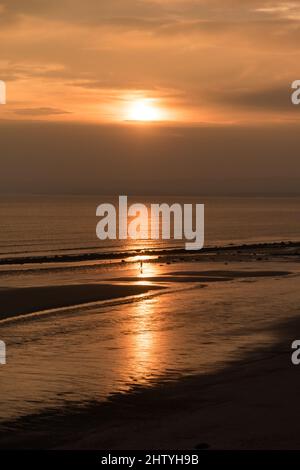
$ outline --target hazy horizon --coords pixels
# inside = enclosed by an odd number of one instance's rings
[[[152,125],[144,124],[102,125],[74,123],[14,122],[3,121],[0,126],[0,134],[2,167],[0,177],[0,193],[92,194],[175,195],[257,195],[269,195],[276,196],[300,194],[299,184],[300,170],[298,151],[300,140],[298,126],[269,126],[209,126],[193,127],[176,124]]]

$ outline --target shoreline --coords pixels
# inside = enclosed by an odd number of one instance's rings
[[[74,405],[67,402],[62,408],[45,409],[40,413],[24,415],[18,419],[0,423],[0,449],[84,449],[110,450],[167,449],[194,449],[204,444],[211,449],[289,449],[300,448],[297,438],[299,426],[295,417],[300,411],[297,393],[300,382],[300,371],[291,362],[291,343],[300,336],[300,319],[295,312],[290,320],[275,320],[265,331],[276,332],[276,338],[264,346],[242,354],[241,358],[227,363],[213,372],[187,376],[171,381],[164,380],[163,376],[151,385],[144,386],[137,382],[127,393],[110,393],[104,402],[79,402]],[[168,283],[186,282],[197,283],[200,288],[213,282],[240,281],[242,296],[244,282],[251,283],[261,278],[277,278],[290,277],[295,294],[295,305],[298,305],[297,286],[299,276],[293,276],[293,269],[298,272],[298,263],[300,259],[299,244],[260,244],[258,249],[229,247],[220,254],[212,252],[203,256],[199,253],[184,261],[177,258],[158,260],[163,268],[156,266],[160,272],[141,279],[134,276],[121,276],[104,280],[108,283],[89,284],[24,288],[0,288],[0,301],[2,295],[2,313],[10,311],[4,301],[6,295],[11,308],[35,307],[39,312],[42,303],[56,302],[63,303],[90,299],[119,298],[161,289],[162,294],[165,286],[158,284],[164,281]],[[138,280],[150,281],[153,285],[135,285]],[[272,267],[264,260],[277,261]],[[185,261],[195,261],[194,265],[186,266]],[[230,290],[230,282],[223,285]],[[178,267],[165,265],[177,263]],[[205,267],[200,262],[205,259]],[[218,267],[213,261],[220,262]]]
[[[179,255],[186,259],[204,254],[211,254],[216,252],[223,253],[229,252],[237,250],[244,252],[260,249],[280,249],[289,249],[300,250],[300,241],[283,241],[279,242],[267,242],[235,244],[231,244],[223,246],[204,247],[202,250],[188,251],[183,248],[155,249],[140,249],[123,252],[88,253],[64,255],[63,254],[25,257],[18,257],[14,258],[10,257],[0,259],[0,266],[53,263],[78,262],[90,261],[113,260],[125,260],[134,256],[156,256],[159,258],[175,257]]]
[[[145,294],[150,291],[163,289],[159,286],[103,284],[98,284],[79,284],[55,286],[38,287],[0,288],[0,320],[12,319],[21,316],[23,317],[30,314],[47,310],[69,307],[95,302],[118,299],[138,295]]]
[[[56,312],[60,309],[73,308],[100,302],[126,299],[156,291],[162,291],[179,284],[191,284],[206,288],[210,283],[224,283],[239,279],[253,279],[273,277],[283,277],[291,275],[292,271],[258,270],[239,270],[221,269],[213,270],[184,271],[173,271],[165,270],[159,275],[148,275],[141,277],[132,275],[103,279],[98,283],[88,283],[23,287],[0,287],[0,322],[12,319],[23,318],[32,314],[46,312]],[[139,284],[144,281],[148,284]]]
[[[300,370],[291,364],[291,343],[295,338],[295,331],[300,331],[300,318],[293,319],[273,326],[280,336],[277,341],[247,355],[237,362],[229,363],[227,367],[215,373],[185,377],[173,382],[166,383],[162,382],[150,388],[138,387],[125,395],[120,393],[112,395],[108,402],[100,404],[92,403],[83,408],[67,407],[59,412],[54,410],[21,418],[15,423],[3,423],[0,433],[0,449],[95,449],[99,450],[196,449],[204,445],[211,450],[230,449],[296,449],[300,447],[298,436],[300,429],[300,424],[296,418],[300,410],[300,405],[297,391],[300,385]],[[14,433],[10,435],[9,430],[13,424],[17,425]]]

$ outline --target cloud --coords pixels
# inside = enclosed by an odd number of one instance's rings
[[[34,0],[0,0],[0,12],[2,6],[2,18],[8,21],[20,19],[25,16],[63,21],[72,24],[76,23],[100,26],[122,26],[129,29],[142,28],[158,28],[164,25],[174,25],[180,20],[184,22],[193,20],[207,22],[221,21],[226,22],[246,22],[260,19],[267,14],[271,17],[281,17],[288,18],[300,10],[296,2],[261,0],[177,0],[111,0],[107,2],[96,0],[85,2],[81,0],[54,0],[50,2]]]
[[[289,108],[285,98],[285,87],[298,78],[297,60],[300,37],[300,24],[296,19],[297,5],[293,2],[262,0],[114,0],[107,1],[90,0],[86,2],[79,0],[0,0],[0,40],[1,44],[0,79],[9,81],[10,95],[19,116],[53,116],[64,113],[67,120],[84,116],[118,116],[123,95],[131,91],[136,95],[144,93],[148,96],[160,97],[171,108],[192,109],[196,119],[208,117],[218,109],[229,116],[235,113],[264,110],[273,114]],[[58,106],[56,112],[49,112],[52,102]],[[63,109],[72,109],[72,116],[67,113]],[[165,96],[169,89],[172,95]],[[281,90],[276,89],[279,81]]]
[[[14,109],[12,113],[17,114],[23,116],[49,116],[53,115],[72,114],[68,111],[62,110],[62,109],[47,107],[41,107],[39,108],[26,108]]]
[[[90,0],[84,3],[80,0],[53,0],[50,2],[35,0],[1,0],[0,4],[3,10],[3,18],[8,21],[17,20],[24,16],[65,21],[69,23],[92,24],[101,24],[111,18],[113,22],[116,17],[122,21],[127,18],[141,17],[145,19],[154,17],[159,18],[162,16],[162,10],[159,4],[153,4],[150,2],[142,2],[139,0],[110,0],[107,2],[96,0]]]
[[[289,2],[276,1],[278,2],[272,1],[274,2],[269,2],[264,6],[257,7],[254,11],[260,13],[264,13],[269,16],[285,18],[292,19],[298,19],[300,14],[300,7],[298,3],[294,2]]]
[[[54,77],[63,78],[72,78],[73,76],[63,65],[57,64],[51,64],[27,63],[22,61],[18,62],[0,61],[0,75],[2,80],[7,81],[25,80],[33,78],[56,78]]]
[[[256,109],[264,112],[271,111],[286,111],[290,112],[296,108],[291,103],[291,90],[289,82],[275,87],[271,86],[270,88],[243,90],[239,90],[232,92],[223,92],[222,96],[216,95],[219,103],[222,102],[233,107],[238,107],[251,110]]]

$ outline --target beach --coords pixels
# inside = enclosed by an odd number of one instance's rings
[[[299,320],[285,325],[281,343],[276,343],[215,375],[202,376],[185,379],[173,384],[166,384],[150,389],[136,390],[129,394],[113,397],[108,405],[99,406],[95,405],[80,413],[67,411],[62,417],[50,414],[26,420],[21,424],[29,430],[26,434],[18,432],[13,438],[2,436],[1,445],[5,448],[32,448],[122,450],[148,449],[152,450],[209,449],[213,450],[290,449],[299,449],[299,424],[296,418],[300,410],[298,395],[300,380],[299,370],[291,364],[289,346],[294,337],[295,329],[300,330]]]
[[[99,284],[75,284],[71,285],[28,287],[24,288],[4,288],[0,289],[0,320],[29,315],[36,312],[52,311],[56,309],[70,307],[76,305],[81,305],[132,296],[142,294],[154,290],[159,290],[161,286],[125,285]]]
[[[79,265],[77,271],[72,269],[72,283],[68,283],[67,268],[64,273],[65,285],[45,285],[49,275],[39,273],[39,286],[32,286],[34,276],[31,263],[26,276],[31,287],[11,288],[8,274],[2,274],[4,287],[0,290],[1,308],[1,330],[9,351],[7,365],[1,371],[3,378],[0,388],[4,398],[1,408],[0,448],[127,449],[239,449],[298,448],[297,393],[299,370],[291,362],[291,344],[299,335],[299,310],[300,243],[262,243],[211,249],[199,253],[165,252],[144,260],[141,273],[138,257],[106,267]],[[99,280],[95,283],[95,271]]]
[[[291,362],[291,353],[290,346],[300,328],[300,321],[298,319],[283,325],[277,325],[281,332],[282,341],[269,345],[219,373],[215,374],[184,379],[175,384],[158,387],[152,390],[143,390],[124,397],[116,397],[111,405],[104,410],[91,410],[93,423],[93,428],[79,436],[77,441],[64,443],[61,448],[82,449],[178,449],[244,450],[259,449],[299,449],[299,435],[300,427],[297,418],[300,409],[298,393],[300,382],[300,372]]]

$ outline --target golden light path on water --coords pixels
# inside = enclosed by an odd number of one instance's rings
[[[59,408],[77,404],[81,406],[92,401],[106,401],[112,394],[129,392],[133,387],[154,385],[157,381],[173,380],[191,374],[201,374],[219,369],[231,360],[268,343],[272,334],[271,324],[277,319],[287,318],[298,309],[297,278],[280,278],[276,282],[271,278],[247,283],[235,280],[230,283],[213,283],[202,289],[198,284],[172,283],[171,288],[130,300],[118,301],[111,305],[95,305],[88,308],[74,307],[73,311],[61,311],[56,314],[2,325],[1,333],[9,349],[9,362],[1,372],[0,392],[3,399],[0,404],[0,415],[3,420],[40,412],[50,407]],[[182,266],[161,266],[157,263],[144,263],[144,272],[140,274],[140,264],[122,263],[122,267],[114,272],[115,283],[120,276],[131,276],[130,284],[154,282],[147,278],[170,276],[172,272],[182,268],[186,272],[195,269],[195,264],[187,263]],[[88,276],[98,277],[98,282],[112,282],[113,272],[109,281],[106,269],[104,274],[82,270],[77,273],[85,283]],[[197,269],[208,270],[208,265],[203,263]],[[233,262],[230,269],[237,269]],[[265,311],[273,312],[267,317]],[[274,268],[270,262],[270,269]]]

